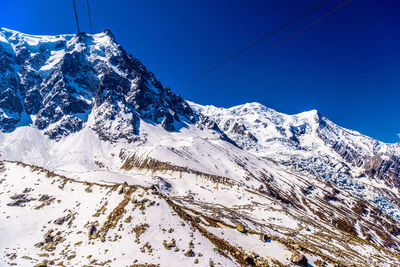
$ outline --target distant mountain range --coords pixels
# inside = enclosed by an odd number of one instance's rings
[[[75,266],[148,266],[152,264],[164,266],[281,266],[285,265],[316,266],[392,266],[400,264],[400,204],[399,200],[400,144],[386,144],[336,125],[315,110],[293,115],[282,114],[255,102],[225,109],[188,102],[164,85],[137,59],[127,53],[108,30],[92,35],[33,36],[2,28],[0,34],[0,208],[3,218],[0,224],[0,265]]]

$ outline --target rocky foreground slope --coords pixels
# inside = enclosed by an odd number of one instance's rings
[[[0,220],[0,265],[85,266],[142,266],[149,265],[172,266],[283,266],[287,265],[314,266],[391,266],[400,264],[400,225],[398,221],[396,166],[390,159],[398,156],[398,145],[386,145],[335,125],[314,111],[289,117],[254,103],[226,110],[188,103],[159,82],[141,63],[123,50],[109,31],[93,35],[32,36],[5,29],[0,29],[0,160],[0,211],[4,219]],[[380,156],[384,161],[373,161]],[[368,166],[374,166],[374,174]]]

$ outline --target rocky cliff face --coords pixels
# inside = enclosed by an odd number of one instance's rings
[[[194,121],[194,115],[190,107],[180,96],[173,93],[168,87],[164,87],[146,67],[137,59],[128,54],[116,41],[111,32],[107,31],[94,35],[31,36],[1,28],[0,35],[0,109],[0,130],[8,132],[14,130],[17,126],[33,123],[38,129],[43,130],[50,138],[58,140],[62,137],[81,130],[88,118],[89,113],[93,115],[94,120],[91,126],[103,139],[112,141],[122,137],[130,141],[136,138],[139,120],[144,120],[161,125],[171,132],[180,127],[181,120]]]

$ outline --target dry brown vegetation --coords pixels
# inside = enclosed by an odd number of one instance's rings
[[[182,179],[182,173],[196,174],[194,175],[210,180],[215,183],[218,183],[230,186],[232,186],[236,183],[230,179],[226,177],[219,176],[205,173],[191,169],[187,167],[184,167],[173,165],[167,162],[162,162],[152,158],[148,157],[144,159],[140,159],[139,157],[134,154],[134,155],[128,158],[124,163],[121,168],[125,170],[130,170],[134,168],[141,170],[147,170],[152,171],[152,174],[159,172],[165,172],[167,171],[178,172]]]

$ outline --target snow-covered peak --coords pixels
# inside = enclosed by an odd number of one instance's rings
[[[20,40],[27,44],[31,46],[37,46],[42,44],[47,43],[55,42],[61,40],[65,40],[78,39],[78,34],[72,34],[50,35],[36,35],[28,34],[6,28],[2,27],[0,29],[0,36],[3,38],[1,42],[5,42],[10,39],[11,41]],[[113,34],[110,30],[106,29],[99,33],[94,34],[80,33],[81,36],[84,36],[97,43],[103,43],[104,45],[108,45],[113,42],[115,42],[115,38]]]
[[[195,111],[206,115],[216,120],[221,128],[228,132],[233,121],[242,124],[251,134],[260,135],[265,134],[270,127],[268,127],[268,122],[278,129],[280,137],[286,137],[290,138],[290,128],[295,128],[300,125],[307,129],[308,134],[324,135],[324,137],[333,141],[340,141],[357,144],[360,148],[359,149],[370,155],[377,153],[390,153],[399,154],[398,148],[400,143],[392,144],[387,144],[364,135],[356,131],[344,128],[334,123],[320,113],[315,109],[291,115],[279,112],[273,109],[267,107],[257,102],[247,103],[227,108],[217,107],[210,105],[202,105],[191,102],[188,102]],[[264,126],[265,129],[261,128],[260,124]]]
[[[83,33],[52,36],[30,35],[2,28],[0,32],[1,39],[0,54],[0,81],[2,85],[0,89],[0,130],[9,132],[22,125],[32,125],[43,131],[52,138],[57,140],[71,133],[79,131],[86,125],[89,113],[94,117],[92,126],[102,138],[112,141],[121,138],[133,141],[138,133],[138,124],[143,120],[162,125],[165,129],[174,130],[184,126],[181,119],[194,122],[193,112],[189,106],[180,96],[173,93],[168,87],[164,87],[146,67],[137,59],[128,54],[117,42],[113,34],[108,30],[92,35]],[[119,131],[111,133],[111,127],[118,120]]]
[[[294,170],[328,181],[357,193],[361,197],[369,199],[380,205],[389,213],[397,209],[397,204],[381,204],[393,200],[392,190],[397,193],[400,188],[398,177],[400,170],[400,150],[398,144],[386,144],[351,130],[339,126],[320,114],[317,110],[313,110],[292,115],[283,114],[258,103],[249,103],[229,108],[220,108],[190,103],[193,109],[208,116],[217,122],[218,126],[237,144],[245,150],[257,156],[269,158],[287,166]],[[366,190],[372,184],[377,185],[383,181],[385,182],[377,188]],[[358,177],[368,177],[360,179]],[[378,183],[373,181],[378,179]],[[393,203],[397,203],[397,199]]]
[[[288,115],[267,107],[257,102],[246,103],[228,108],[216,107],[212,105],[202,105],[191,102],[188,101],[193,109],[199,112],[204,114],[211,115],[219,117],[226,117],[231,116],[236,117],[251,116],[256,119],[262,119],[269,118],[271,121],[273,117],[275,121],[291,120],[292,122],[298,121],[318,121],[320,116],[321,116],[317,110],[312,110],[299,113],[298,114]]]
[[[42,43],[48,43],[57,41],[62,39],[65,40],[69,40],[76,36],[74,35],[76,34],[66,34],[54,36],[50,35],[35,35],[27,34],[13,30],[2,27],[1,29],[0,27],[0,34],[3,38],[12,42],[17,41],[15,40],[21,41],[31,46],[37,46],[41,44]]]
[[[190,103],[193,109],[208,116],[213,118],[218,124],[221,129],[227,133],[231,133],[231,137],[243,147],[260,156],[266,156],[263,150],[253,144],[256,143],[260,146],[267,146],[277,138],[285,139],[289,142],[293,141],[295,146],[299,136],[306,132],[310,134],[315,133],[318,127],[320,116],[318,112],[314,110],[293,115],[287,115],[266,107],[260,103],[254,102],[227,108],[219,108],[212,106],[202,106],[194,103]]]

